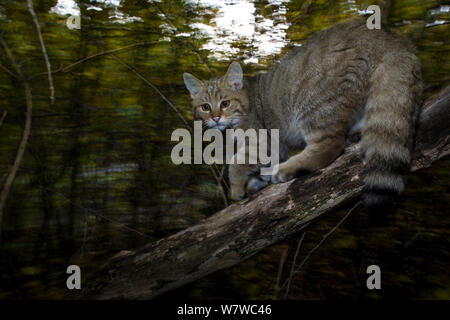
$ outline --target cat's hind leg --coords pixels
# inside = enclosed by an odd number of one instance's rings
[[[325,167],[336,159],[342,152],[345,146],[345,135],[330,135],[316,134],[309,137],[306,148],[301,152],[291,157],[284,162],[278,165],[278,172],[272,176],[272,183],[276,183],[285,182],[304,172],[310,172]]]

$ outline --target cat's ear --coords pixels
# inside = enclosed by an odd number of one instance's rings
[[[228,84],[232,89],[236,91],[240,90],[243,86],[243,72],[241,66],[237,61],[231,63],[225,76]]]
[[[184,82],[187,88],[190,93],[191,97],[193,98],[202,90],[203,86],[202,82],[196,78],[192,75],[188,73],[184,73],[183,76]]]

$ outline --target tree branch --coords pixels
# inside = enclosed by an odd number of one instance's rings
[[[155,44],[157,42],[139,42],[141,43],[137,43],[131,44],[120,48],[99,52],[97,53],[80,59],[64,67],[61,67],[56,70],[51,71],[53,74],[61,72],[67,72],[74,67],[89,60],[106,55],[125,50],[131,48],[139,46],[143,46],[151,44]],[[48,73],[39,73],[37,74],[33,75],[29,78],[32,78],[43,75]]]
[[[252,256],[262,249],[297,233],[309,222],[359,195],[363,185],[363,166],[358,144],[349,146],[339,158],[329,166],[311,175],[284,183],[270,186],[253,195],[218,212],[200,223],[171,236],[149,244],[135,251],[122,254],[113,258],[100,269],[81,291],[79,298],[99,299],[138,298],[152,298],[224,268],[232,266]],[[412,171],[427,167],[439,159],[450,154],[450,86],[428,101],[422,110],[413,161]]]
[[[11,76],[17,79],[18,79],[18,76],[11,71],[7,68],[5,67],[1,64],[0,63],[0,68],[10,75]]]
[[[0,119],[0,127],[2,126],[5,119],[7,115],[7,111],[4,111],[1,118]]]
[[[121,64],[130,70],[138,77],[159,94],[162,99],[166,102],[179,117],[185,125],[191,132],[192,134],[192,127],[188,122],[179,109],[175,107],[171,101],[155,86],[149,81],[139,72],[133,67],[130,65],[126,63],[118,57],[112,53],[110,53],[111,58],[112,57]]]
[[[33,19],[36,29],[40,43],[47,69],[48,79],[49,83],[50,97],[50,103],[54,105],[55,95],[55,90],[53,82],[51,67],[46,48],[42,35],[38,19],[34,10],[32,0],[27,0],[28,8],[29,11]]]

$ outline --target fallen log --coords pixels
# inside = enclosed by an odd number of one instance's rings
[[[332,210],[338,206],[358,196],[362,189],[363,165],[358,144],[349,146],[341,156],[331,165],[311,175],[292,180],[286,183],[270,186],[251,196],[220,211],[198,224],[132,252],[127,252],[114,257],[99,270],[86,284],[77,295],[69,298],[96,299],[149,299],[203,277],[218,270],[232,266],[250,257],[266,247],[295,234],[303,228],[312,220]],[[429,166],[434,162],[450,153],[450,86],[428,100],[422,109],[411,170],[415,171]]]

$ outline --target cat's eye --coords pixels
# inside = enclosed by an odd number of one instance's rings
[[[204,104],[202,105],[201,106],[202,110],[206,112],[210,111],[210,105],[208,104]]]
[[[226,101],[222,101],[221,104],[221,108],[227,108],[230,104],[230,100],[224,100]]]

